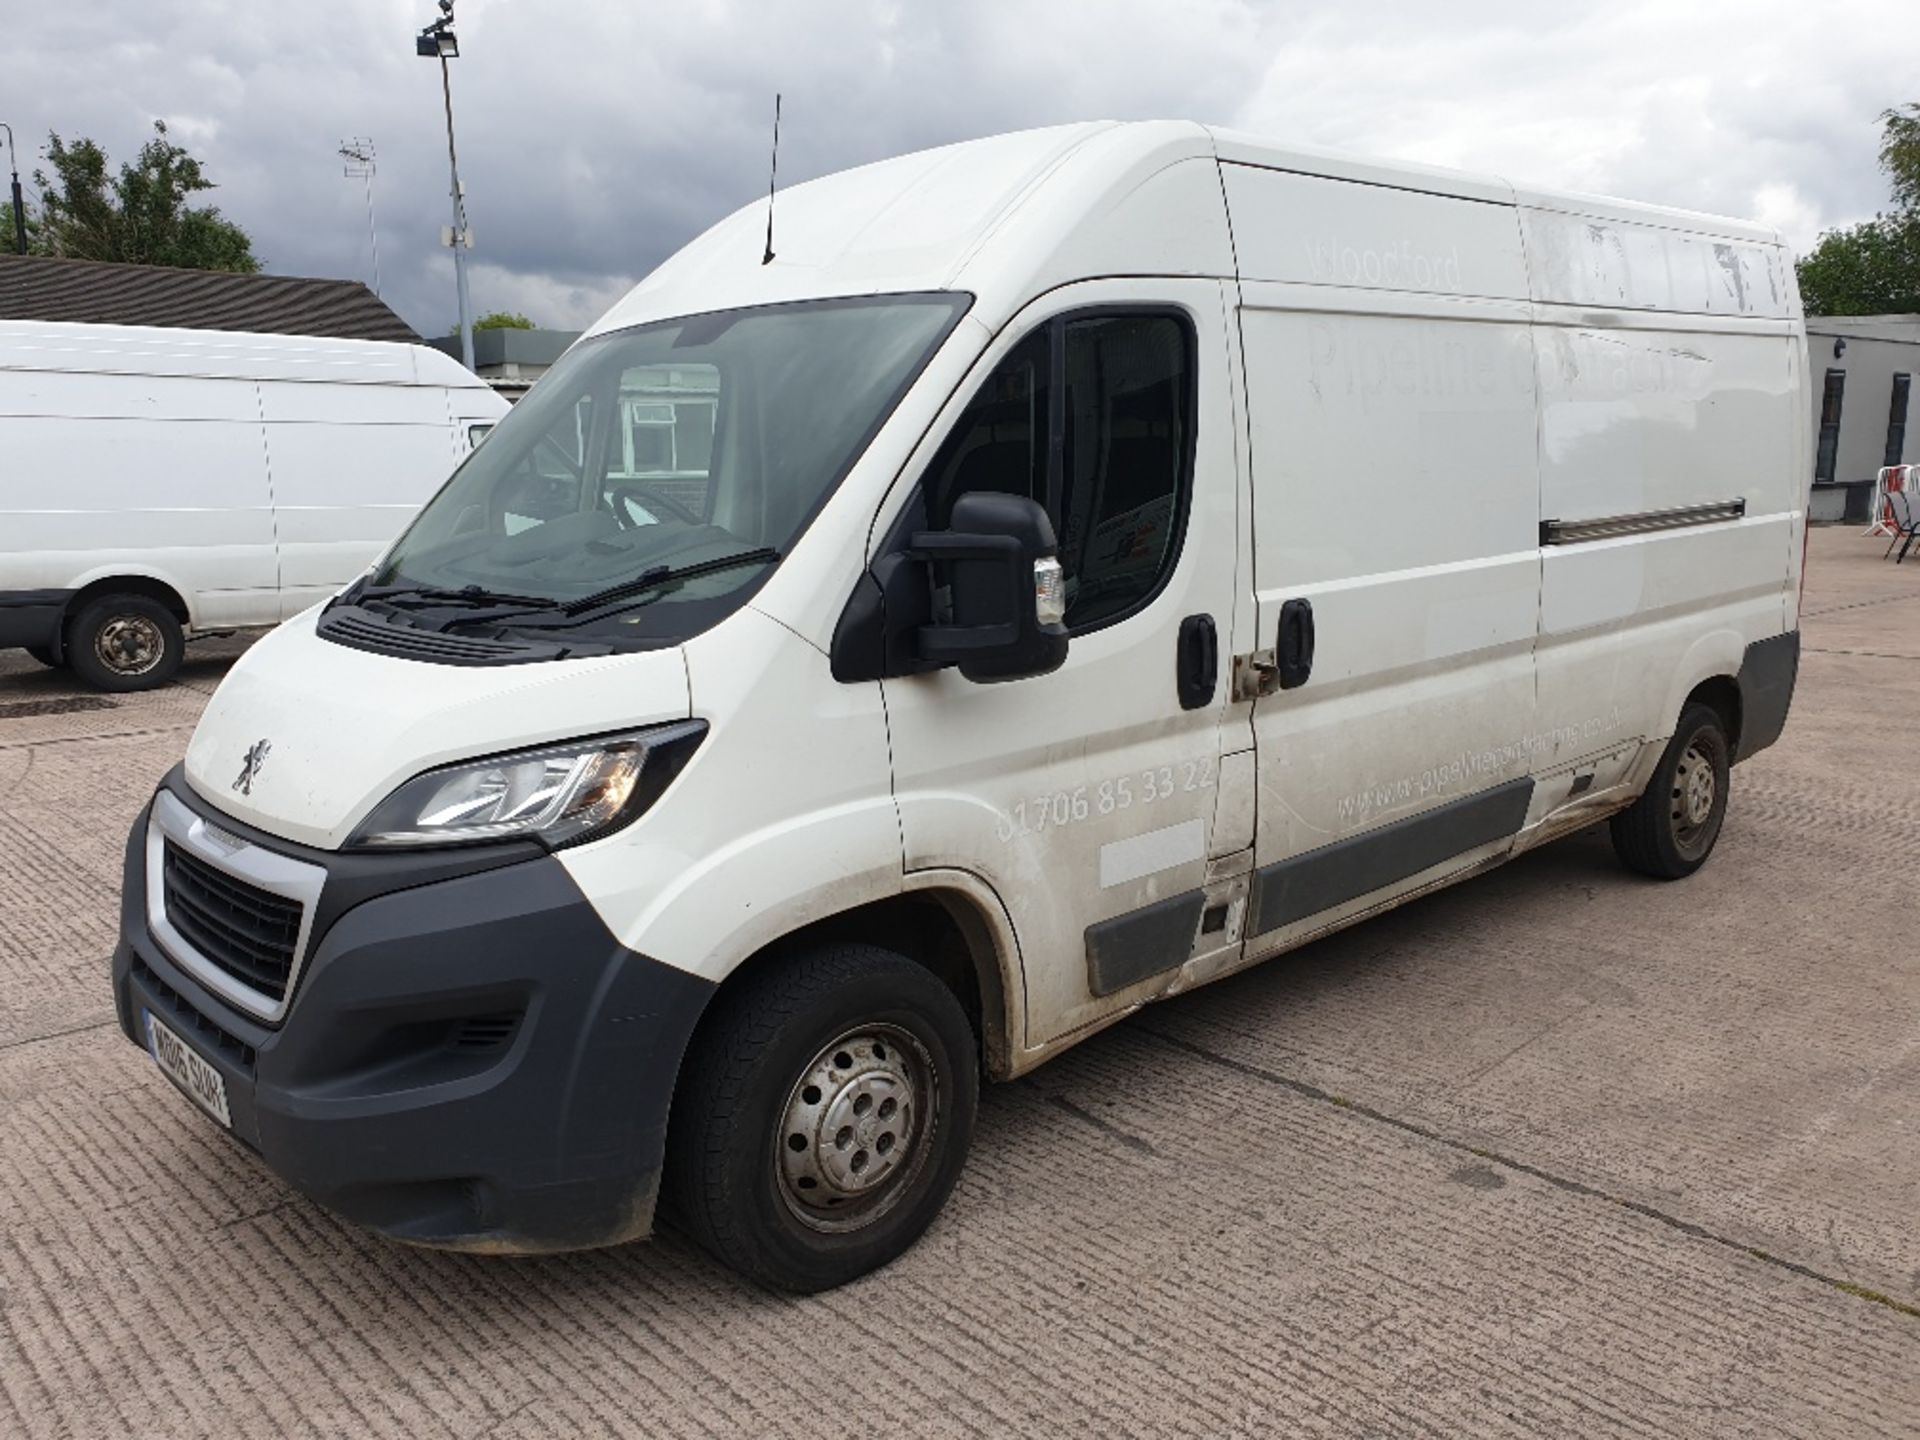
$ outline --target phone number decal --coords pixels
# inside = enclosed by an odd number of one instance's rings
[[[1177,795],[1213,788],[1217,781],[1217,761],[1209,757],[1145,770],[1073,789],[1038,793],[1015,803],[1010,812],[997,817],[997,837],[1004,843],[1023,836],[1032,836],[1133,809],[1159,804]]]

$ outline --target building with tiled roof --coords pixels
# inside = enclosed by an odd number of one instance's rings
[[[249,274],[0,254],[0,319],[150,326],[418,343],[422,337],[360,281]]]

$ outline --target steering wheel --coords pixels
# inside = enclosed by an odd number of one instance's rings
[[[655,492],[645,492],[644,497],[635,490],[624,490],[616,494],[610,493],[607,497],[607,502],[620,528],[629,530],[643,528],[633,516],[627,502],[631,499],[649,510],[660,510],[692,527],[699,527],[706,523],[701,517],[680,503]]]

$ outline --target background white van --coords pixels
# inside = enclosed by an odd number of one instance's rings
[[[368,564],[508,407],[483,381],[437,350],[397,343],[139,327],[0,321],[0,646],[22,646],[47,664],[65,664],[101,690],[135,690],[164,684],[178,667],[186,637],[278,622],[330,594]]]

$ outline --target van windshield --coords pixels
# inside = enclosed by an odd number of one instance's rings
[[[609,333],[575,346],[534,386],[417,517],[369,579],[344,598],[367,603],[388,600],[411,621],[432,628],[511,623],[516,629],[563,629],[642,645],[672,643],[705,629],[745,600],[795,542],[968,306],[965,295],[937,293],[805,302],[710,313]]]

